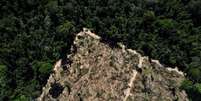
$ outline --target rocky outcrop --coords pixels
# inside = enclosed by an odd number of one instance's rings
[[[72,54],[68,55],[68,60],[59,60],[55,65],[53,74],[51,74],[46,85],[43,89],[41,96],[36,99],[39,101],[103,101],[188,101],[187,97],[184,91],[179,89],[180,84],[184,78],[183,73],[175,69],[161,65],[157,60],[153,60],[141,55],[137,51],[130,49],[126,49],[125,45],[119,44],[119,47],[111,47],[107,44],[100,41],[102,39],[93,33],[91,33],[88,29],[84,29],[84,31],[78,33],[74,41],[74,47],[72,47]]]

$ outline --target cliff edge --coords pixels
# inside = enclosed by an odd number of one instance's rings
[[[43,89],[41,96],[37,98],[37,101],[189,101],[185,92],[179,89],[180,83],[185,79],[183,73],[176,68],[173,69],[169,67],[166,67],[160,64],[159,61],[150,59],[147,57],[140,54],[134,50],[128,49],[123,45],[119,43],[119,47],[111,47],[106,43],[100,42],[101,38],[84,27],[84,30],[76,35],[74,42],[74,46],[72,46],[72,54],[68,55],[66,60],[60,60],[56,62],[54,69],[54,73],[51,74],[48,80],[46,85]]]

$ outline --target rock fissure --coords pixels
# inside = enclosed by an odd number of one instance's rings
[[[136,77],[137,73],[137,71],[133,70],[133,75],[128,85],[129,87],[126,93],[126,95],[123,101],[127,101],[127,100],[130,94],[131,96],[131,93],[130,93],[132,86],[133,88],[133,83]]]

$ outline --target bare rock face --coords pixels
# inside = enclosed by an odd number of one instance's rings
[[[124,45],[119,44],[119,48],[111,48],[108,44],[100,42],[100,37],[92,33],[88,29],[84,29],[84,31],[78,33],[74,41],[74,47],[72,47],[72,54],[67,56],[69,60],[59,60],[55,65],[53,74],[51,74],[46,85],[43,89],[42,95],[36,99],[39,101],[188,101],[187,97],[185,92],[179,89],[180,84],[184,78],[184,74],[176,69],[172,69],[164,66],[160,64],[157,60],[148,59],[148,57],[144,57],[142,56],[134,50],[126,49]]]

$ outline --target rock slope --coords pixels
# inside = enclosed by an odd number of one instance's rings
[[[93,33],[91,33],[88,29],[84,29],[84,30],[76,35],[72,49],[72,54],[68,55],[66,60],[60,60],[55,64],[54,71],[50,76],[45,87],[43,89],[41,96],[36,99],[39,101],[188,101],[187,97],[185,92],[179,89],[180,84],[184,78],[184,74],[176,69],[172,69],[161,65],[157,60],[153,60],[141,55],[134,50],[126,49],[124,45],[120,44],[118,46],[120,47],[111,47],[107,44],[100,41],[102,39]]]

